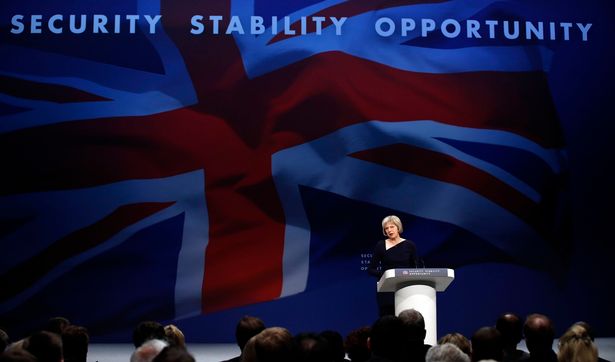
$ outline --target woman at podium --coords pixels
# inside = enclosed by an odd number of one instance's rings
[[[400,218],[394,215],[390,215],[385,217],[382,221],[382,230],[386,239],[378,241],[374,248],[368,271],[369,274],[379,279],[386,270],[398,268],[411,268],[416,267],[416,246],[412,241],[402,238],[400,234],[403,232],[403,226]],[[380,316],[387,315],[394,315],[394,293],[377,293],[377,298]]]

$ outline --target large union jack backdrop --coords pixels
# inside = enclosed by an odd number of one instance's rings
[[[62,315],[87,327],[100,340],[123,339],[139,320],[171,321],[190,331],[190,338],[213,341],[231,340],[235,321],[246,312],[300,331],[331,328],[345,332],[375,319],[374,281],[361,269],[380,234],[380,219],[394,213],[404,220],[405,236],[415,241],[424,265],[457,268],[458,279],[440,305],[440,328],[471,329],[479,326],[455,317],[454,306],[481,288],[495,298],[468,314],[475,321],[491,322],[500,311],[514,310],[521,314],[546,307],[545,295],[564,293],[572,245],[567,194],[569,170],[563,134],[549,82],[549,69],[558,59],[557,47],[568,41],[582,47],[580,28],[570,28],[570,38],[551,40],[511,39],[498,27],[490,37],[486,21],[559,21],[543,8],[523,1],[388,1],[198,1],[139,0],[97,2],[62,1],[42,6],[37,0],[2,3],[0,83],[0,248],[0,325],[25,334],[51,316]],[[431,19],[436,25],[455,18],[465,32],[468,24],[482,24],[481,38],[453,34],[456,22],[422,35],[420,19]],[[414,32],[379,35],[373,25],[383,17],[400,26],[415,18]],[[87,24],[81,35],[69,31],[69,13]],[[105,15],[107,33],[94,31],[94,14]],[[247,18],[264,18],[262,35],[252,32]],[[14,34],[11,16],[22,14],[23,33]],[[193,16],[202,15],[204,32],[194,35]],[[510,297],[536,289],[544,291],[525,301]],[[48,19],[63,14],[52,26],[63,28],[62,34],[50,31]],[[126,15],[140,15],[132,34]],[[209,15],[221,16],[217,35]],[[153,28],[144,16],[162,15]],[[332,19],[344,17],[341,35]],[[320,27],[302,20],[324,17]],[[232,17],[243,19],[241,32]],[[40,33],[31,33],[38,18]],[[286,25],[296,34],[281,33]],[[542,310],[558,316],[559,310]]]

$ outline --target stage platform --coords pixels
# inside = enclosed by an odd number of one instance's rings
[[[197,362],[217,362],[231,358],[239,354],[239,348],[233,344],[188,344],[188,348],[190,352],[195,358]],[[134,347],[130,344],[92,344],[89,349],[88,362],[128,362],[133,351]],[[599,350],[600,356],[608,361],[615,362],[615,338],[600,338],[596,339]],[[525,349],[524,344],[519,347]]]

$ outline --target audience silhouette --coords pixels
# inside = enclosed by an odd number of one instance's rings
[[[521,320],[517,315],[510,313],[504,313],[496,320],[496,328],[501,334],[504,347],[503,354],[503,362],[511,362],[520,361],[528,358],[529,354],[526,352],[517,348],[518,345],[523,338],[523,324]]]
[[[527,347],[529,352],[529,356],[528,361],[537,362],[552,362],[557,361],[557,357],[553,349],[553,343],[555,334],[553,325],[549,318],[541,314],[531,314],[526,319],[523,329]]]
[[[543,314],[531,314],[527,316],[524,325],[516,314],[506,313],[499,316],[494,327],[488,326],[479,328],[472,336],[471,343],[462,333],[450,333],[444,336],[432,347],[424,343],[426,333],[425,322],[421,313],[413,309],[407,309],[397,316],[385,315],[377,319],[371,327],[364,326],[351,331],[344,340],[341,334],[334,330],[326,330],[319,333],[303,332],[294,335],[284,327],[265,328],[265,323],[257,317],[246,316],[237,321],[235,337],[242,354],[224,362],[394,362],[467,362],[471,361],[586,362],[606,361],[599,357],[592,329],[586,321],[572,324],[559,339],[558,348],[553,348],[555,333],[551,320]],[[0,330],[0,362],[86,362],[90,340],[87,328],[72,324],[64,317],[55,317],[49,319],[41,330],[11,344],[8,333]],[[165,327],[157,321],[142,321],[133,330],[132,341],[135,348],[130,357],[130,362],[196,362],[186,345],[184,334],[177,326],[170,324]],[[517,347],[524,337],[528,353]]]
[[[345,340],[345,346],[346,352],[351,362],[364,362],[369,360],[370,356],[370,350],[368,346],[368,339],[370,335],[371,331],[370,327],[366,326],[356,329],[350,332],[347,336]]]
[[[163,325],[158,322],[154,321],[143,321],[136,326],[133,332],[132,339],[135,348],[137,348],[147,341],[153,339],[166,340],[166,333]]]
[[[87,358],[89,342],[89,335],[87,330],[85,327],[74,325],[69,325],[62,329],[61,337],[62,341],[63,349],[64,362],[86,362]]]
[[[451,343],[442,343],[444,344],[439,344],[429,349],[426,356],[426,362],[470,362],[470,357],[464,352],[455,345]]]
[[[39,362],[63,362],[62,341],[58,334],[46,331],[40,331],[34,333],[27,338],[23,344],[23,348],[37,358]]]
[[[423,343],[426,335],[425,322],[422,314],[414,309],[403,310],[398,316],[405,326],[407,339],[406,350],[405,352],[406,356],[405,360],[409,362],[424,362],[426,354],[431,346]]]
[[[327,344],[327,340],[315,333],[300,333],[295,336],[295,342],[297,358],[297,362],[333,362],[333,357]]]
[[[327,330],[320,333],[320,337],[324,338],[327,344],[328,349],[333,361],[338,362],[348,361],[345,357],[346,353],[344,348],[344,344],[342,335],[338,332],[333,330]]]
[[[502,361],[503,351],[503,346],[501,334],[495,327],[481,327],[473,335],[471,339],[472,347],[472,361],[491,360]]]
[[[230,359],[222,362],[240,362],[242,357],[243,351],[245,346],[252,337],[258,334],[265,329],[265,325],[263,321],[259,318],[251,316],[243,316],[239,321],[236,326],[235,333],[235,338],[238,345],[240,349],[240,355]]]
[[[438,340],[438,344],[440,345],[448,343],[455,345],[471,359],[472,353],[472,346],[470,340],[460,333],[454,332],[455,333],[450,333],[442,337]]]
[[[594,362],[598,360],[598,350],[588,332],[581,324],[574,324],[560,337],[558,345],[558,362]]]
[[[46,331],[54,333],[58,335],[61,335],[63,331],[67,326],[71,325],[71,323],[67,318],[63,317],[53,317],[49,319],[48,320],[43,330]]]
[[[295,360],[295,352],[292,334],[287,329],[280,327],[270,327],[253,337],[254,341],[254,354],[257,362],[286,362]]]
[[[586,331],[592,342],[594,342],[594,335],[593,330],[589,324],[590,323],[588,323],[584,321],[581,321],[574,323],[573,326],[578,325],[584,328]],[[598,356],[598,361],[601,362],[610,362],[606,360]]]
[[[405,345],[407,342],[406,328],[403,323],[397,316],[386,315],[381,317],[372,325],[370,338],[368,340],[368,345],[370,346],[371,354],[370,362],[389,362],[402,361],[405,354]]]

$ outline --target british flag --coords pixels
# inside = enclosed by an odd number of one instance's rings
[[[155,34],[148,33],[148,24],[140,19],[137,34],[9,34],[9,19],[3,15],[0,74],[0,143],[3,171],[0,183],[0,261],[0,316],[3,324],[26,330],[52,315],[70,316],[102,335],[145,319],[171,319],[214,313],[301,294],[333,283],[324,273],[351,267],[335,283],[366,277],[359,269],[359,254],[368,251],[379,234],[379,219],[389,213],[399,214],[426,261],[432,265],[456,267],[483,262],[506,262],[531,268],[548,269],[560,262],[558,234],[566,166],[563,140],[546,78],[552,54],[545,44],[454,39],[437,36],[378,36],[372,24],[383,16],[399,23],[403,18],[482,19],[515,11],[511,3],[488,0],[456,1],[355,0],[299,1],[173,1],[139,0],[84,4],[70,2],[56,3],[42,18],[55,14],[162,14]],[[323,16],[347,17],[342,36],[328,23],[321,31],[285,37],[268,31],[263,34],[190,34],[189,19],[197,13],[229,16],[288,17],[296,27],[302,17]],[[2,14],[41,14],[38,2],[2,3]]]

